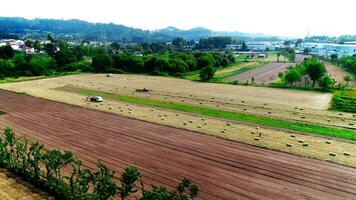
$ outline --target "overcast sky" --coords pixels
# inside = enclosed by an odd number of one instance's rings
[[[310,35],[333,35],[352,34],[356,35],[356,0],[0,0],[1,7],[0,16],[14,16],[32,18],[79,19],[86,20],[92,22],[112,22],[138,28],[154,30],[170,26],[174,26],[183,29],[188,29],[193,27],[200,26],[215,30],[224,31],[235,31],[255,33],[262,33],[280,36],[303,37],[310,33]]]

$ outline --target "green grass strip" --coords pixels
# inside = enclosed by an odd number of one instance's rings
[[[101,96],[104,98],[132,103],[141,105],[150,106],[179,111],[201,115],[225,119],[229,120],[233,120],[272,127],[304,132],[309,133],[335,137],[351,140],[356,140],[356,131],[349,129],[343,129],[318,125],[299,122],[292,122],[279,119],[265,117],[261,116],[235,112],[216,109],[209,107],[190,105],[188,104],[176,103],[158,100],[143,98],[131,96],[116,94],[86,89],[78,88],[69,86],[65,86],[57,89],[59,90],[81,94],[86,95],[96,95]]]

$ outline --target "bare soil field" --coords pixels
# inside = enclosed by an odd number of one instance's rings
[[[310,55],[296,54],[295,61],[296,63],[300,63],[303,62],[306,58],[310,58],[313,56]]]
[[[340,83],[344,84],[345,82],[343,78],[348,75],[352,76],[351,74],[345,71],[344,71],[338,67],[333,65],[330,63],[325,63],[325,65],[327,72],[331,75],[334,80],[335,78],[336,84]],[[354,79],[350,84],[350,88],[355,89],[356,89],[356,82]]]
[[[14,175],[13,175],[7,171],[2,169],[0,169],[0,199],[3,200],[45,200],[54,199],[54,198],[43,192],[35,188],[35,187],[24,181],[20,178]]]
[[[269,63],[263,66],[246,72],[226,79],[228,81],[233,81],[237,80],[240,82],[247,82],[251,83],[252,76],[254,78],[254,82],[260,84],[267,84],[274,81],[274,80],[278,78],[278,73],[287,71],[288,67],[289,67],[296,64],[290,63]]]
[[[14,93],[0,91],[0,109],[8,114],[0,115],[0,126],[11,125],[19,136],[38,140],[53,148],[70,149],[83,160],[85,165],[92,167],[96,164],[96,160],[100,158],[112,168],[118,170],[118,174],[126,165],[133,165],[139,167],[147,184],[162,184],[173,188],[183,176],[191,178],[201,189],[199,199],[356,199],[356,169],[321,161],[269,150],[183,130],[127,118],[105,112],[101,112]]]

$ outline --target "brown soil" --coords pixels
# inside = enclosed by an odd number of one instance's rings
[[[344,84],[345,82],[343,78],[348,75],[352,76],[351,74],[345,71],[344,71],[338,67],[333,65],[329,63],[325,63],[325,65],[327,72],[331,75],[334,80],[335,78],[336,84],[342,83],[340,84]],[[352,81],[350,84],[350,88],[355,89],[356,89],[356,81]]]
[[[200,199],[356,199],[356,169],[316,160],[265,149],[182,130],[131,119],[104,112],[96,111],[37,98],[4,91],[0,91],[0,109],[8,114],[0,116],[0,126],[10,125],[21,136],[41,141],[50,147],[73,150],[84,162],[88,167],[94,167],[97,159],[101,159],[112,168],[118,170],[118,175],[126,165],[133,165],[139,167],[143,175],[144,180],[149,184],[161,184],[172,188],[184,177],[189,177],[201,188]]]
[[[240,82],[244,82],[249,81],[250,84],[251,82],[252,77],[254,78],[254,82],[260,84],[267,84],[274,81],[274,80],[278,78],[278,73],[287,71],[288,67],[289,67],[296,64],[290,63],[269,63],[265,65],[249,71],[237,75],[226,79],[226,80],[230,81],[234,81],[237,80]]]

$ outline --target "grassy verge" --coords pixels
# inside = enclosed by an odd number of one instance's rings
[[[80,74],[79,70],[74,72],[58,72],[48,76],[41,76],[23,77],[19,77],[15,78],[13,77],[9,77],[2,79],[0,79],[0,84],[11,83],[26,81],[38,80],[40,79],[51,78],[70,75]]]
[[[234,112],[221,110],[208,107],[200,106],[188,105],[190,104],[175,103],[164,101],[144,98],[122,95],[79,88],[68,86],[58,88],[59,90],[64,91],[76,93],[86,95],[99,95],[104,98],[121,101],[137,104],[141,105],[150,106],[179,111],[195,114],[237,121],[250,123],[278,128],[286,129],[290,130],[322,135],[336,137],[351,140],[356,140],[356,130],[344,129],[336,128],[312,124],[297,122],[293,122],[261,116],[242,113],[238,113]]]
[[[355,113],[356,113],[356,91],[354,90],[350,91],[341,92],[343,91],[337,91],[334,95],[332,99],[331,104],[332,109],[340,111]]]

